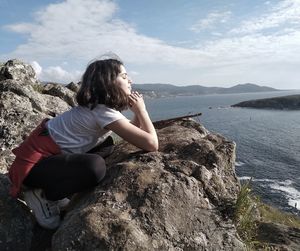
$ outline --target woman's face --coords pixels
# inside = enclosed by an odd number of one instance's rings
[[[132,82],[128,75],[127,74],[125,67],[122,64],[120,67],[120,72],[117,77],[116,82],[119,87],[129,96],[131,93],[131,89]]]

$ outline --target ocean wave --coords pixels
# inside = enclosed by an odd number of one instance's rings
[[[262,183],[258,185],[262,186],[260,187],[270,188],[273,190],[282,192],[287,200],[288,205],[298,210],[300,210],[300,191],[296,189],[292,184],[296,183],[288,179],[283,181],[274,180],[270,179],[255,179],[251,177],[247,176],[240,176],[242,177],[238,177],[240,181],[244,181],[251,180],[251,182]]]
[[[275,180],[267,179],[256,179],[252,177],[248,176],[242,176],[237,178],[242,181],[246,180],[250,180],[253,182],[270,183],[276,182]]]
[[[249,180],[252,178],[248,176],[241,176],[243,177],[238,177],[238,179],[242,181],[245,180]]]
[[[285,180],[287,181],[278,182],[270,185],[270,187],[271,189],[279,191],[284,192],[288,201],[288,205],[297,209],[300,210],[300,191],[293,187],[292,184],[295,183],[289,180]]]
[[[236,167],[239,167],[245,165],[245,163],[241,161],[236,161],[235,164]]]

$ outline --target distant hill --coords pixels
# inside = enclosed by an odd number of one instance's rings
[[[260,92],[279,91],[276,89],[264,86],[254,85],[256,84],[245,83],[247,84],[240,84],[229,88],[215,87],[205,87],[200,85],[178,86],[173,85],[169,84],[140,84],[134,85],[134,89],[142,93],[147,96],[152,97],[158,97],[181,96],[191,96],[195,95],[216,94],[224,94],[239,93]]]
[[[163,97],[184,96],[191,96],[213,94],[225,94],[244,93],[259,92],[263,92],[280,91],[280,90],[265,86],[261,86],[254,84],[250,83],[240,84],[227,88],[219,87],[207,87],[199,85],[177,86],[170,84],[154,83],[149,84],[134,84],[133,89],[141,93],[146,97],[155,98]],[[63,84],[52,82],[47,81],[43,81],[42,84],[47,85],[45,84],[61,85]]]
[[[300,95],[290,95],[288,96],[284,96],[271,98],[263,99],[251,100],[242,102],[232,105],[234,107],[246,107],[262,109],[269,109],[290,110],[299,110],[300,108]]]

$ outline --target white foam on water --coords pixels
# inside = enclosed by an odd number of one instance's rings
[[[289,186],[293,184],[294,182],[290,180],[284,180],[286,181],[281,181],[277,183],[280,185],[285,186]]]
[[[285,193],[288,200],[288,204],[293,207],[298,208],[296,209],[300,210],[300,191],[299,191],[292,186],[294,182],[293,182],[290,180],[284,180],[286,181],[277,182],[270,185],[270,188],[276,190],[281,191]]]
[[[289,199],[288,202],[289,205],[299,210],[300,210],[300,198],[297,200],[293,199]]]
[[[256,179],[252,177],[248,176],[242,176],[237,178],[239,178],[239,180],[252,180],[252,182],[262,182],[267,183],[265,182],[269,183],[273,183],[277,182],[275,180],[267,179]]]
[[[250,180],[252,178],[248,176],[241,176],[243,177],[238,177],[239,180]]]
[[[253,179],[253,181],[258,182],[269,183],[273,183],[277,181],[270,179]]]
[[[228,106],[221,106],[217,107],[217,109],[230,109],[232,107]]]
[[[285,195],[288,201],[288,205],[300,210],[300,191],[293,187],[294,182],[290,180],[279,181],[270,179],[255,179],[249,176],[242,176],[237,178],[242,181],[249,180],[253,179],[252,180],[252,182],[256,182],[263,183],[259,185],[261,186],[271,188],[271,189],[283,192]]]
[[[236,161],[235,164],[236,167],[239,167],[245,165],[245,163],[241,161]]]

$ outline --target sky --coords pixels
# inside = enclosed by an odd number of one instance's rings
[[[256,0],[172,0],[168,1],[156,0],[55,0],[0,0],[0,61],[5,62],[10,59],[17,58],[33,66],[40,80],[66,83],[79,81],[88,63],[109,53],[115,53],[121,58],[134,84],[149,83],[166,83],[180,86],[191,85],[230,87],[237,84],[250,83],[281,89],[300,89],[300,0],[276,0],[272,1]]]

